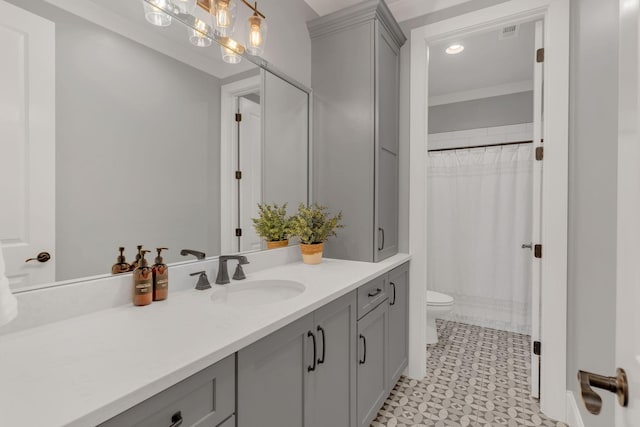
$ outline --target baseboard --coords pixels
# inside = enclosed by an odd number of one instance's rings
[[[582,419],[576,399],[572,391],[567,391],[567,400],[566,398],[567,406],[567,416],[566,416],[569,427],[585,427],[584,423]]]

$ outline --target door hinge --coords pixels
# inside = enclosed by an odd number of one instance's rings
[[[536,51],[536,61],[537,63],[541,63],[544,62],[544,48],[541,48]]]
[[[237,122],[241,122],[242,120],[242,114],[240,113],[236,113],[235,116],[235,121]]]
[[[534,245],[534,257],[537,258],[541,259],[542,257],[542,246],[541,244],[538,244]]]
[[[541,342],[539,341],[534,341],[533,344],[533,351],[534,355],[541,356]]]
[[[235,232],[236,237],[242,237],[242,230],[241,228],[237,228],[236,227]]]
[[[242,179],[242,171],[236,171],[235,174],[235,179],[240,180]]]
[[[543,160],[544,154],[544,148],[542,147],[536,147],[535,153],[535,157],[537,161],[539,161]]]

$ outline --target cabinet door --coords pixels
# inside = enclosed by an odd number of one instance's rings
[[[375,165],[375,223],[374,238],[375,244],[373,257],[376,262],[398,253],[398,158],[399,136],[399,70],[399,52],[384,29],[377,22],[376,27],[376,53],[375,57],[376,75],[376,113],[375,148],[376,152]]]
[[[313,327],[313,315],[309,314],[301,319],[244,348],[238,352],[237,403],[237,426],[242,427],[267,427],[300,426],[305,425],[303,404],[307,371],[307,366],[312,364],[313,347],[312,338],[308,336]]]
[[[318,344],[317,363],[316,370],[308,374],[308,390],[305,409],[309,414],[309,426],[318,427],[334,426],[347,427],[356,425],[356,362],[357,352],[356,293],[355,291],[315,311],[314,313],[315,327]]]
[[[389,325],[388,329],[389,347],[388,351],[389,355],[389,374],[387,388],[391,390],[408,364],[408,316],[409,264],[407,263],[389,272],[388,288],[389,300]]]
[[[358,357],[357,380],[357,418],[358,426],[367,427],[375,417],[379,409],[383,404],[387,394],[386,384],[387,380],[387,359],[388,305],[385,301],[358,322]]]

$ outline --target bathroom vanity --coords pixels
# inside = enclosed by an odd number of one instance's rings
[[[368,426],[407,363],[407,278],[409,255],[398,254],[378,264],[326,259],[318,266],[307,266],[298,261],[247,273],[247,280],[203,291],[189,290],[171,292],[168,300],[145,307],[120,306],[4,335],[0,342],[0,413],[8,426],[84,426],[175,425],[181,418],[183,426],[327,425]],[[265,304],[251,298],[235,298],[236,289],[246,289],[253,283],[274,283],[285,280],[299,283],[303,288],[282,292]],[[261,263],[253,260],[270,252],[250,254],[251,266]]]

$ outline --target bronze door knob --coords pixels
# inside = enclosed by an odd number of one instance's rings
[[[37,261],[41,263],[45,263],[51,259],[51,255],[47,252],[41,252],[34,258],[30,258],[24,261],[27,263],[33,261]]]
[[[578,373],[578,380],[580,387],[582,400],[589,412],[597,416],[600,412],[602,407],[602,399],[591,387],[599,388],[616,394],[620,405],[624,407],[628,406],[628,383],[625,371],[621,368],[617,368],[617,377],[608,377],[580,370]]]

